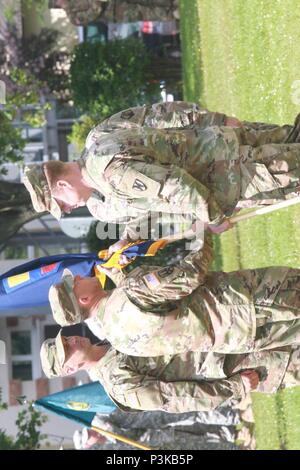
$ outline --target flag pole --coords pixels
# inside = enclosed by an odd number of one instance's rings
[[[261,207],[254,210],[248,213],[231,217],[228,219],[230,223],[234,224],[244,220],[247,220],[256,216],[261,215],[267,214],[277,210],[289,207],[296,204],[300,203],[300,196],[298,196],[288,200],[282,201],[278,203],[272,204],[266,207]]]
[[[109,431],[107,431],[92,425],[91,428],[93,430],[106,437],[110,437],[118,440],[124,443],[137,447],[138,449],[145,450],[156,450],[131,439]]]
[[[286,200],[263,207],[260,207],[245,214],[237,215],[226,219],[232,224],[235,224],[241,221],[247,220],[257,216],[271,213],[277,210],[289,207],[300,203],[300,196],[297,196],[290,199]],[[189,229],[189,230],[171,235],[166,238],[167,243],[175,242],[183,238],[187,238],[187,239],[195,237],[195,232],[193,229]]]

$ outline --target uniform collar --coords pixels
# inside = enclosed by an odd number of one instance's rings
[[[88,373],[92,381],[99,381],[103,387],[110,399],[114,402],[117,407],[123,411],[129,412],[130,411],[140,411],[138,410],[133,410],[130,408],[125,406],[116,400],[112,393],[113,385],[107,376],[107,370],[115,370],[117,366],[117,361],[118,355],[125,356],[121,353],[118,353],[114,348],[110,347],[107,351],[105,355],[99,360],[95,366],[88,370]]]
[[[97,314],[97,320],[102,323],[100,324],[103,325],[103,322],[105,314],[106,305],[111,294],[108,295],[102,299],[100,301],[98,305]]]

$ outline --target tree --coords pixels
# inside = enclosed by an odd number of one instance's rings
[[[48,104],[41,104],[42,95],[54,90],[58,81],[52,71],[56,56],[48,52],[56,42],[57,33],[44,29],[39,36],[29,38],[27,43],[22,43],[15,30],[13,23],[9,23],[4,31],[4,40],[0,41],[0,75],[6,86],[6,103],[0,110],[0,174],[5,174],[6,172],[2,165],[8,162],[21,163],[23,159],[22,151],[26,143],[21,135],[21,131],[14,126],[14,120],[21,117],[20,112],[22,108],[22,120],[33,127],[41,127],[45,122],[45,110],[50,108]],[[34,211],[31,202],[29,194],[22,184],[0,181],[0,221],[1,225],[0,244],[0,251],[7,240],[11,237],[26,223],[43,215]],[[52,81],[47,82],[47,75],[52,76]]]
[[[33,406],[33,402],[29,402],[27,409],[24,410],[18,413],[18,417],[16,421],[16,424],[18,428],[17,438],[15,444],[15,448],[19,450],[35,450],[40,448],[40,442],[46,437],[41,433],[40,429],[45,422],[47,421],[47,417],[40,412]]]
[[[116,40],[105,44],[93,43],[81,43],[75,47],[70,69],[71,79],[71,90],[75,105],[82,111],[99,118],[104,118],[120,110],[143,103],[153,101],[153,97],[157,98],[159,94],[159,83],[153,83],[152,78],[149,73],[150,56],[141,40],[134,38],[129,38],[122,40]]]
[[[70,69],[71,79],[71,92],[75,105],[85,115],[74,125],[70,139],[81,151],[84,146],[84,142],[90,129],[106,117],[129,107],[159,100],[160,89],[158,80],[154,80],[151,65],[151,56],[147,51],[142,41],[136,38],[130,38],[123,40],[112,41],[106,44],[92,43],[81,43],[75,47]]]
[[[26,409],[20,411],[15,424],[18,428],[18,432],[15,440],[2,429],[0,429],[0,450],[35,450],[40,448],[41,442],[46,436],[41,433],[40,429],[47,420],[48,418],[36,409],[33,407],[33,402],[29,402]]]
[[[11,237],[26,223],[40,217],[45,213],[36,213],[33,208],[29,194],[24,185],[20,183],[14,183],[3,181],[0,182],[0,223],[1,227],[0,238],[0,252],[5,244],[5,242]]]
[[[24,139],[22,139],[20,131],[13,127],[10,120],[5,112],[0,111],[0,174],[5,174],[6,172],[5,168],[1,167],[4,163],[12,162],[15,163],[22,161],[21,152],[25,145]]]
[[[13,76],[16,71],[22,72],[27,78],[26,92],[31,91],[37,92],[37,96],[31,96],[27,95],[26,100],[32,104],[38,102],[41,94],[45,95],[54,94],[56,98],[63,102],[67,102],[69,98],[69,75],[68,75],[70,56],[69,52],[65,51],[57,50],[57,43],[60,33],[56,30],[48,28],[42,28],[38,34],[33,34],[25,39],[23,37],[19,37],[13,24],[8,23],[7,27],[3,32],[3,38],[0,42],[0,73],[6,82],[7,90],[14,94],[19,91],[19,84],[14,83]]]

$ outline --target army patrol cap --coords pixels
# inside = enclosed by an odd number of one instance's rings
[[[62,213],[59,205],[56,200],[52,196],[50,187],[46,175],[44,171],[43,165],[37,165],[37,164],[25,168],[25,172],[23,182],[26,188],[30,194],[32,203],[34,208],[36,212],[41,212],[48,211],[52,214],[55,219],[60,220]]]
[[[51,286],[49,292],[49,300],[53,315],[55,321],[62,326],[72,325],[78,323],[82,322],[82,313],[76,298],[73,291],[74,285],[74,277],[71,271],[66,268],[63,273],[62,280],[60,283]]]
[[[40,354],[41,361],[43,370],[45,374],[48,378],[56,377],[65,375],[63,371],[63,367],[65,360],[65,351],[61,334],[62,330],[61,329],[56,338],[50,338],[44,341],[41,347]]]

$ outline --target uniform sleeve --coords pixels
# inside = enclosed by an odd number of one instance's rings
[[[240,374],[236,374],[230,378],[212,381],[180,381],[170,382],[160,381],[148,376],[142,376],[129,369],[127,374],[124,373],[122,377],[122,383],[113,386],[114,396],[126,406],[138,410],[152,411],[157,410],[162,410],[168,412],[177,413],[197,411],[209,411],[227,403],[230,399],[242,399],[246,396],[242,380]]]
[[[191,252],[182,260],[177,264],[155,269],[146,273],[141,269],[129,274],[123,285],[126,286],[126,293],[130,299],[144,311],[151,311],[163,314],[175,307],[173,303],[169,310],[168,307],[171,301],[178,300],[189,295],[200,285],[204,283],[213,255],[211,237],[206,237],[203,248],[195,252]]]
[[[173,214],[153,212],[149,212],[146,214],[132,220],[127,223],[121,236],[121,239],[127,240],[131,242],[141,239],[151,239],[156,240],[161,238],[168,239],[169,237],[179,233],[181,238],[187,238],[193,223],[193,218],[187,214]]]
[[[211,112],[195,103],[180,101],[173,101],[175,102],[157,103],[148,108],[145,117],[144,125],[149,127],[158,128],[184,128],[192,125],[196,125],[203,128],[213,126],[225,126],[226,116],[225,114],[216,112]]]
[[[175,102],[158,103],[148,106],[133,107],[120,112],[113,115],[103,121],[93,130],[96,136],[102,132],[110,132],[119,129],[126,129],[143,127],[147,127],[160,129],[173,128],[184,128],[193,125],[203,128],[213,126],[224,126],[227,117],[224,113],[211,112],[206,109],[201,107],[195,103],[180,101],[173,101]]]
[[[134,200],[140,201],[145,200],[145,205],[151,207],[151,211],[193,216],[204,223],[219,223],[224,215],[208,189],[183,169],[173,165],[162,165],[133,160],[118,159],[110,164],[105,171],[105,177],[117,193],[124,197],[129,201]]]

